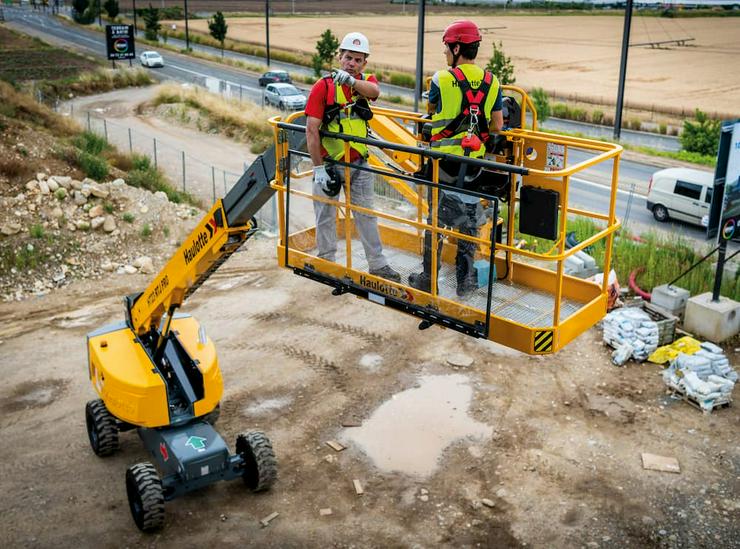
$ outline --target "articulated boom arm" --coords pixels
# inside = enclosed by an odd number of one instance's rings
[[[254,162],[224,198],[217,201],[143,293],[126,297],[127,321],[134,332],[140,336],[159,328],[163,315],[169,312],[169,316],[177,308],[208,279],[210,275],[256,232],[256,222],[253,217],[275,192],[269,185],[275,174],[274,148],[270,148]]]

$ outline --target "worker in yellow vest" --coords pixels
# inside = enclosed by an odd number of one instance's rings
[[[458,20],[449,25],[443,35],[444,52],[449,69],[436,72],[433,76],[429,94],[428,111],[432,114],[430,147],[434,150],[455,155],[480,158],[484,156],[491,132],[502,130],[503,124],[501,87],[495,75],[474,64],[482,37],[476,24],[469,20]],[[456,229],[462,234],[475,236],[485,219],[479,197],[445,189],[439,193],[438,219],[440,225]],[[456,260],[456,294],[461,297],[478,288],[474,267],[475,243],[458,239]],[[480,182],[480,170],[451,160],[440,160],[439,182],[446,185],[476,191]],[[431,287],[431,235],[428,231],[425,235],[423,271],[409,276],[409,284],[414,287],[429,292]],[[441,238],[437,248],[441,251]]]
[[[368,39],[362,33],[352,32],[344,37],[339,46],[339,62],[341,69],[317,81],[311,89],[305,111],[307,117],[306,128],[307,148],[313,164],[313,194],[334,199],[343,187],[345,168],[324,162],[328,160],[344,161],[344,140],[320,136],[319,131],[338,132],[364,138],[368,136],[368,122],[373,116],[367,100],[376,100],[381,92],[376,78],[370,74],[363,74],[370,51]],[[377,223],[377,217],[359,212],[353,212],[354,221],[364,249],[369,273],[399,283],[402,277],[389,264],[384,254]],[[335,205],[314,201],[318,257],[334,262],[337,250]],[[374,176],[371,172],[350,168],[350,195],[352,204],[373,209],[373,186]],[[351,142],[350,163],[358,168],[367,168],[367,145]]]

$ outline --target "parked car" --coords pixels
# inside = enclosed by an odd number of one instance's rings
[[[280,109],[297,110],[303,110],[306,105],[306,96],[292,84],[282,83],[267,84],[264,94],[265,102],[269,105],[274,105]]]
[[[140,61],[142,66],[149,67],[164,67],[163,57],[157,52],[153,51],[144,51],[140,56]]]
[[[259,77],[259,86],[264,88],[267,84],[279,82],[284,83],[292,83],[290,76],[286,71],[276,70],[266,72]]]
[[[655,172],[650,180],[647,197],[647,208],[652,212],[655,219],[662,222],[672,219],[684,221],[698,225],[703,225],[702,219],[708,215],[713,193],[714,177],[713,173],[687,168],[670,168]]]

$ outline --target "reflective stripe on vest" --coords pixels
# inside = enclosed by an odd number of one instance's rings
[[[432,136],[441,132],[452,121],[457,117],[460,112],[463,101],[462,93],[453,75],[448,71],[438,71],[438,82],[440,93],[441,111],[432,115]],[[431,146],[442,152],[463,156],[465,151],[460,144],[462,139],[467,133],[467,129],[437,141],[432,141]],[[473,64],[463,64],[458,66],[474,91],[482,84],[485,73],[484,70]],[[483,103],[483,107],[480,116],[485,116],[490,123],[490,114],[498,94],[499,86],[498,80],[494,75],[489,91]],[[485,153],[485,147],[477,151],[471,151],[470,156],[474,158],[482,158]]]
[[[351,107],[341,109],[339,116],[327,124],[325,124],[323,129],[330,132],[343,133],[358,137],[366,138],[368,135],[368,127],[366,121],[356,116]],[[322,137],[321,143],[329,156],[335,160],[340,160],[343,158],[345,149],[343,140],[334,138]],[[343,87],[339,84],[335,84],[335,100],[338,105],[345,105],[349,103],[344,93]],[[368,150],[365,144],[350,142],[350,147],[355,150],[365,159],[368,154]],[[367,79],[367,75],[363,75],[361,79]],[[358,97],[353,95],[352,99],[353,101]]]

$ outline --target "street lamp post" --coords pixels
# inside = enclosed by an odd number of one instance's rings
[[[414,110],[418,112],[419,99],[420,99],[422,93],[421,89],[423,77],[423,59],[424,45],[425,23],[425,0],[419,0],[418,5],[418,18],[417,41],[416,77],[414,96]]]
[[[185,23],[186,46],[186,51],[190,51],[189,40],[189,35],[188,12],[188,5],[187,0],[184,0]]]
[[[134,28],[134,34],[136,37],[137,33],[137,24],[136,5],[136,0],[133,0],[133,8]]]
[[[265,0],[266,22],[266,58],[267,66],[270,67],[270,51],[269,28],[269,18],[270,4],[269,0]]]
[[[622,44],[617,101],[614,125],[614,139],[619,141],[621,133],[622,115],[624,96],[624,92],[626,73],[632,11],[633,0],[627,0],[625,13],[625,17]]]

